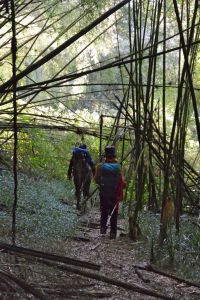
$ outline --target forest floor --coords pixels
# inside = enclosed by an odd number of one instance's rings
[[[39,257],[35,258],[33,254],[29,255],[23,252],[23,247],[17,254],[14,249],[4,253],[4,246],[0,245],[1,249],[0,293],[0,299],[10,300],[13,299],[19,300],[30,299],[50,299],[54,300],[69,299],[107,299],[119,300],[134,299],[138,300],[149,299],[166,299],[195,300],[200,299],[200,288],[196,287],[191,284],[187,284],[182,281],[173,279],[150,270],[143,270],[139,267],[148,267],[147,262],[142,259],[140,255],[140,251],[147,246],[147,242],[142,239],[136,242],[131,241],[127,235],[125,229],[124,219],[119,218],[117,239],[109,239],[109,232],[105,235],[100,235],[99,220],[99,210],[93,209],[89,212],[79,216],[79,224],[72,236],[57,244],[56,254],[61,256],[72,258],[72,263],[64,263],[46,258],[46,252],[43,258],[39,252]],[[89,262],[100,267],[100,270],[93,270],[89,269],[84,266],[74,266],[73,260],[84,262]],[[163,270],[166,274],[175,274],[174,270],[170,268]],[[47,254],[52,252],[46,249]]]
[[[200,283],[198,288],[191,284],[187,284],[183,281],[173,279],[167,276],[156,273],[158,269],[150,270],[144,270],[139,267],[147,267],[148,263],[143,259],[140,253],[144,247],[147,247],[147,241],[142,239],[135,242],[129,239],[126,233],[124,219],[119,218],[118,223],[118,233],[116,239],[109,239],[109,232],[105,235],[100,235],[99,220],[100,215],[97,208],[93,208],[91,211],[81,215],[77,212],[79,216],[79,225],[74,232],[72,236],[67,236],[65,240],[57,244],[56,254],[63,256],[56,261],[46,257],[46,253],[53,252],[45,248],[45,252],[39,252],[39,256],[36,259],[33,254],[23,253],[25,248],[15,247],[20,251],[16,253],[14,248],[5,253],[1,244],[0,299],[10,300],[13,299],[19,300],[34,299],[53,300],[72,299],[96,299],[121,300],[132,299],[136,300],[157,299],[166,299],[195,300],[200,299]],[[89,269],[84,266],[85,261],[100,267],[100,270]],[[165,268],[165,270],[159,270],[167,274],[175,274],[175,270],[171,268]],[[72,258],[72,262],[66,263],[62,263],[62,257]],[[81,267],[74,265],[74,260],[80,261],[84,263]],[[41,254],[45,253],[44,257]]]
[[[103,277],[97,280],[83,278],[87,281],[87,289],[80,288],[76,299],[83,299],[88,297],[92,299],[102,298],[107,299],[135,299],[139,300],[146,299],[189,299],[193,300],[200,299],[200,288],[192,286],[180,281],[145,270],[141,270],[139,267],[144,267],[148,265],[145,261],[138,259],[141,248],[146,247],[146,241],[142,239],[136,242],[130,240],[125,231],[124,219],[119,218],[118,223],[118,228],[117,238],[113,240],[109,238],[109,229],[106,235],[101,235],[99,225],[99,212],[96,208],[88,213],[80,216],[80,226],[74,234],[74,236],[63,246],[63,250],[68,256],[86,261],[92,262],[100,265],[101,269],[98,273]],[[141,293],[128,289],[133,287],[141,289]],[[148,295],[148,291],[153,291],[159,295],[152,296]],[[173,274],[173,270],[165,269],[164,272]],[[128,283],[127,288],[122,288],[122,283]],[[108,278],[112,279],[110,283],[105,282]],[[89,293],[87,297],[86,291]]]

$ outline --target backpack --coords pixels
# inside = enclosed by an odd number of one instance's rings
[[[121,175],[121,167],[119,163],[109,163],[103,162],[99,167],[99,174],[97,179],[97,183],[99,184],[101,193],[106,193],[106,195],[113,196],[113,197],[116,196],[117,191],[117,187],[120,181]]]
[[[92,161],[91,157],[87,149],[83,149],[78,147],[74,147],[72,152],[74,157],[78,159],[83,159],[83,157],[90,166],[91,166],[93,162]]]

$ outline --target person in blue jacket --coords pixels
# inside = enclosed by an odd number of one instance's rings
[[[73,161],[76,154],[78,155],[82,155],[82,156],[86,161],[90,167],[94,175],[95,170],[94,163],[91,158],[90,154],[87,148],[86,144],[80,144],[79,147],[73,147],[72,152],[72,156],[70,160],[68,171],[68,179],[70,180],[72,176],[73,168]]]
[[[91,180],[91,171],[94,175],[95,169],[94,164],[92,160],[86,145],[84,144],[80,144],[79,147],[73,147],[72,152],[72,157],[71,157],[68,169],[67,176],[68,174],[68,178],[70,181],[73,175],[73,179],[75,187],[75,194],[77,201],[77,209],[80,209],[80,205],[81,195],[83,191],[83,197],[85,198],[89,197],[89,191]]]

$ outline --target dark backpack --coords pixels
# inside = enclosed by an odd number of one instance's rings
[[[117,187],[119,183],[121,174],[121,167],[119,163],[107,163],[105,162],[100,165],[98,182],[97,183],[99,184],[100,188],[100,192],[105,193],[110,196],[114,196],[116,195]]]

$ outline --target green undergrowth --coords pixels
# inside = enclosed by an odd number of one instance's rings
[[[72,234],[76,227],[77,223],[77,216],[72,204],[73,194],[74,193],[72,183],[56,180],[49,180],[37,177],[37,178],[32,177],[22,174],[18,174],[18,201],[16,217],[16,244],[22,246],[46,250],[54,247],[58,241],[62,241]],[[11,173],[3,171],[0,175],[0,222],[1,242],[5,242],[10,243],[12,235],[12,218],[13,194],[13,177]]]
[[[180,228],[179,233],[176,232],[174,224],[173,224],[168,228],[167,237],[164,242],[163,246],[159,246],[158,242],[159,232],[160,215],[146,211],[140,213],[140,225],[143,236],[147,239],[146,247],[142,247],[139,254],[140,258],[144,259],[145,258],[150,262],[167,271],[175,272],[177,276],[178,275],[185,278],[192,279],[198,281],[200,280],[200,229],[197,225],[199,222],[198,216],[185,215],[181,216],[180,221]]]

